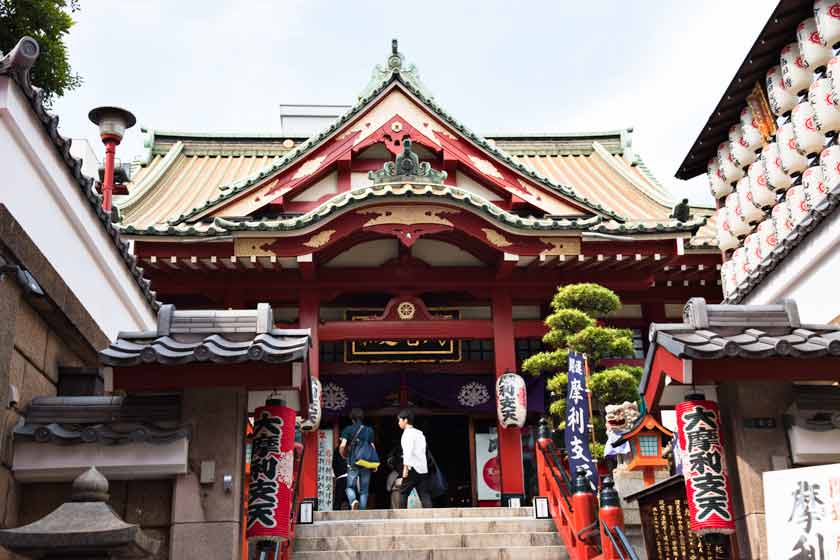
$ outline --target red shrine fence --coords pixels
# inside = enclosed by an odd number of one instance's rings
[[[540,435],[537,444],[537,472],[540,497],[547,498],[549,512],[571,560],[634,560],[638,559],[624,532],[624,523],[619,497],[609,477],[605,477],[602,483],[599,508],[596,495],[588,479],[582,471],[572,480],[553,442],[549,437],[545,420],[541,420]]]

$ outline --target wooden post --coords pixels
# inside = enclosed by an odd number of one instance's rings
[[[497,379],[507,372],[515,372],[516,364],[515,345],[512,312],[512,298],[509,290],[503,289],[497,289],[493,291],[492,310],[492,316],[494,343],[495,371]],[[520,428],[505,428],[500,425],[497,419],[499,450],[499,462],[501,473],[501,505],[505,505],[506,500],[514,496],[524,500],[524,482],[521,432]]]
[[[301,327],[311,329],[311,346],[309,356],[310,375],[314,378],[319,378],[319,340],[318,336],[319,318],[319,310],[320,304],[317,292],[313,291],[305,291],[301,293],[299,304],[299,323]],[[301,498],[312,500],[317,504],[318,452],[318,429],[303,434],[304,451],[301,470],[300,491]]]

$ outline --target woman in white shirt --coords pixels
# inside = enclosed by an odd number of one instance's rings
[[[403,410],[398,415],[398,425],[404,431],[401,440],[403,455],[402,481],[400,490],[401,496],[401,507],[406,509],[408,498],[412,490],[416,488],[424,509],[433,507],[431,497],[428,489],[429,477],[426,456],[426,440],[423,432],[413,427],[414,415],[411,410]]]

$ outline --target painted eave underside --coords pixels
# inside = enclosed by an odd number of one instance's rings
[[[431,100],[398,78],[386,82],[321,133],[304,141],[300,138],[243,133],[219,134],[151,131],[147,161],[137,167],[129,185],[129,195],[116,203],[122,210],[124,231],[133,236],[187,236],[210,237],[229,233],[223,222],[196,219],[295,162],[353,119],[394,81],[417,98],[437,116],[473,143],[510,167],[565,197],[591,209],[593,215],[603,217],[592,231],[614,234],[657,233],[692,230],[693,235],[686,248],[707,251],[716,251],[713,215],[709,209],[692,207],[693,221],[680,225],[670,218],[674,203],[669,192],[655,178],[639,157],[630,155],[628,145],[630,130],[588,133],[531,134],[501,134],[486,138],[472,133]],[[331,200],[309,214],[323,213],[323,207],[337,202]],[[505,213],[494,204],[483,201],[493,207],[490,214]]]

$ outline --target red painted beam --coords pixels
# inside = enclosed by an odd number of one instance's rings
[[[424,339],[428,338],[443,339],[488,339],[493,337],[492,321],[486,320],[440,320],[418,321],[332,321],[321,324],[318,330],[319,340],[324,341],[332,341],[360,339]]]
[[[839,379],[838,372],[840,368],[840,358],[820,358],[808,359],[789,357],[775,357],[763,359],[727,358],[711,360],[705,360],[697,359],[693,360],[693,379],[696,384],[710,383],[715,381],[777,379],[794,380],[828,380],[835,381]]]
[[[657,347],[651,367],[644,394],[644,400],[648,410],[653,410],[658,403],[660,397],[665,385],[665,377],[669,376],[676,379],[683,379],[683,360],[675,356],[662,347]]]
[[[143,392],[165,390],[181,390],[185,388],[214,387],[244,387],[251,390],[262,389],[300,389],[292,386],[292,372],[290,363],[270,364],[260,362],[235,364],[195,363],[176,365],[153,364],[114,368],[114,389],[129,392]]]
[[[548,331],[548,329],[542,320],[517,320],[513,322],[514,336],[516,338],[542,338]]]

